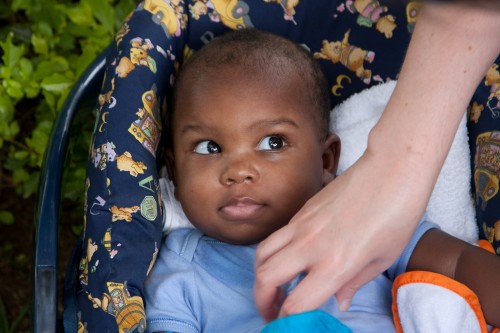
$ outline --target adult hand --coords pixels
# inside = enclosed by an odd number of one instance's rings
[[[389,267],[405,246],[422,215],[461,119],[475,89],[500,51],[500,40],[491,32],[500,30],[500,11],[495,7],[468,5],[468,1],[429,2],[422,8],[395,90],[380,120],[370,134],[367,151],[354,165],[307,202],[290,223],[270,236],[257,248],[255,295],[256,305],[268,321],[278,315],[288,315],[317,308],[329,297],[335,293],[342,310],[347,308],[353,295],[359,288]],[[308,272],[306,276],[285,300],[280,309],[280,286],[290,281],[300,272]]]
[[[392,165],[390,157],[377,159],[373,154],[366,153],[354,166],[329,184],[308,202],[291,221],[288,225],[273,234],[260,244],[257,250],[255,296],[257,306],[266,320],[272,320],[278,315],[283,316],[315,309],[335,293],[342,310],[347,309],[354,294],[362,285],[371,280],[390,266],[407,244],[425,207],[426,200],[412,200],[415,183],[418,183],[419,170],[412,170],[410,165]],[[282,305],[278,303],[280,299],[280,286],[291,280],[298,274],[304,271],[308,274],[286,299]],[[413,210],[409,212],[408,204],[410,202]]]

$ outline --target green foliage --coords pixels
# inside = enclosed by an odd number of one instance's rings
[[[24,319],[28,312],[30,304],[26,304],[21,310],[19,314],[10,322],[7,312],[7,310],[1,298],[0,299],[0,333],[12,333],[16,332],[22,320]]]
[[[0,192],[11,193],[26,198],[37,192],[39,173],[43,157],[54,121],[72,86],[88,65],[110,42],[120,23],[136,4],[136,0],[82,0],[78,2],[66,0],[7,0],[0,3],[0,178]],[[71,155],[73,162],[69,164],[65,179],[66,188],[73,190],[64,192],[64,197],[74,199],[82,197],[85,171],[91,126],[85,126],[84,136],[80,130]],[[0,211],[0,224],[12,224],[12,214],[7,211]]]

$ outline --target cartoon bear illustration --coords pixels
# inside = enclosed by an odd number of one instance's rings
[[[127,171],[129,172],[131,176],[135,177],[139,174],[144,174],[144,170],[148,169],[147,168],[147,167],[143,162],[139,161],[134,161],[130,152],[126,151],[124,153],[116,158],[118,170],[123,171]]]
[[[189,4],[189,11],[193,19],[198,20],[199,20],[202,15],[206,15],[208,12],[208,8],[206,2],[207,1],[199,0],[194,3],[194,5]]]
[[[99,93],[98,99],[98,103],[100,107],[99,109],[102,110],[102,107],[106,104],[110,103],[111,104],[113,103],[112,99],[113,99],[112,95],[114,91],[115,87],[115,78],[112,78],[111,83],[111,88],[108,92],[100,94]]]
[[[364,83],[369,84],[372,76],[371,70],[364,68],[364,62],[372,63],[375,55],[373,51],[367,51],[355,46],[350,45],[349,41],[350,29],[345,33],[343,41],[338,41],[330,42],[326,40],[323,40],[320,52],[315,52],[314,57],[318,59],[330,60],[334,64],[339,63],[339,62],[347,68],[355,73],[357,77],[361,79]]]
[[[130,214],[140,211],[140,207],[138,206],[126,207],[118,207],[114,204],[110,209],[110,210],[112,214],[112,222],[115,222],[119,220],[124,220],[127,222],[131,222],[132,220],[132,215]]]
[[[395,19],[392,15],[382,16],[387,12],[388,8],[386,6],[382,6],[377,0],[346,0],[346,8],[352,13],[358,13],[357,22],[360,26],[371,27],[375,24],[378,31],[384,34],[386,38],[392,38],[393,32],[396,27]]]
[[[477,123],[480,117],[482,112],[484,109],[484,105],[478,104],[475,100],[472,105],[469,107],[468,112],[468,116],[470,121],[476,123]]]
[[[143,40],[142,38],[135,38],[130,41],[132,46],[130,50],[130,58],[125,57],[125,56],[121,58],[118,65],[115,69],[115,73],[121,78],[124,78],[128,76],[130,72],[134,70],[138,66],[145,66],[149,68],[151,72],[156,73],[156,63],[154,59],[148,55],[148,51],[154,48],[154,47],[150,40],[148,39]]]
[[[499,69],[498,71],[499,65],[497,64],[493,64],[488,70],[486,74],[484,83],[485,85],[490,87],[490,94],[488,98],[489,99],[491,99],[495,97],[500,100],[500,74]]]
[[[391,15],[387,15],[385,16],[380,18],[376,23],[376,30],[380,32],[385,35],[385,37],[389,39],[393,37],[393,32],[397,26],[395,22],[395,18]]]

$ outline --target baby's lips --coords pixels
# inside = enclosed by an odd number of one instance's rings
[[[263,205],[250,198],[247,197],[243,198],[234,198],[228,201],[221,209],[222,213],[231,220],[244,220],[252,218],[256,216],[259,212]]]

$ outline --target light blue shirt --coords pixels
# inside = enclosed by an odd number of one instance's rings
[[[169,234],[161,248],[158,258],[146,282],[145,294],[147,325],[147,332],[169,331],[183,333],[227,333],[260,332],[265,323],[255,306],[253,294],[255,253],[256,245],[248,246],[231,245],[205,236],[195,229],[178,229]],[[392,299],[391,295],[392,281],[395,277],[404,272],[411,254],[420,237],[428,230],[437,226],[427,222],[421,222],[406,249],[386,273],[379,276],[361,288],[353,299],[349,311],[341,312],[333,296],[320,309],[334,316],[355,332],[395,332],[391,310]]]

